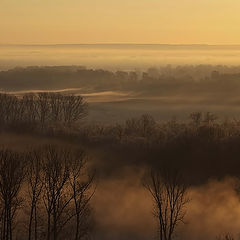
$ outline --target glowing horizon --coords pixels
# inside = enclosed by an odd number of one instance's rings
[[[1,0],[0,5],[0,27],[1,33],[0,44],[108,44],[112,43],[139,44],[198,44],[221,45],[233,45],[240,44],[240,34],[238,30],[240,19],[238,12],[240,8],[240,3],[235,0],[214,0],[210,1],[204,0],[199,1],[193,0],[172,1],[162,0],[133,0],[129,1],[125,0],[120,1],[108,0],[90,0],[86,1],[72,0],[54,0],[50,1],[44,0]]]

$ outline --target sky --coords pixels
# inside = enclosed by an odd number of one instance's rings
[[[239,29],[240,21],[240,13],[239,15],[240,4],[240,0],[0,0],[0,44],[66,44],[89,43],[137,43],[188,44],[240,44],[240,33]]]

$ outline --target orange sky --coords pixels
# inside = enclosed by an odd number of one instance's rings
[[[19,44],[38,43],[42,44],[63,43],[172,43],[188,44],[195,43],[218,44],[240,44],[240,33],[239,29],[240,21],[240,0],[123,0],[119,1],[113,0],[0,0],[0,43],[15,43]]]

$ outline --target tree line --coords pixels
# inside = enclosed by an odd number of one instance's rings
[[[2,147],[0,149],[0,240],[22,239],[35,240],[87,239],[90,235],[94,227],[94,218],[91,200],[94,195],[96,187],[96,172],[89,168],[89,157],[85,150],[66,146],[52,144],[21,152]],[[106,126],[102,125],[93,125],[85,126],[77,130],[78,140],[87,135],[87,139],[93,142],[100,142],[100,148],[106,145],[109,152],[114,144],[124,150],[118,151],[119,155],[125,152],[128,156],[127,161],[131,161],[131,147],[136,156],[138,151],[143,158],[147,158],[151,170],[146,173],[143,183],[153,200],[153,212],[157,222],[158,240],[172,240],[180,223],[184,223],[188,200],[188,186],[182,176],[182,170],[191,165],[187,160],[193,161],[192,155],[197,159],[197,164],[202,163],[208,157],[200,155],[209,153],[214,167],[214,171],[219,170],[220,164],[215,164],[223,158],[234,164],[234,170],[236,170],[235,157],[239,158],[234,149],[238,148],[238,144],[240,135],[239,124],[238,120],[219,122],[215,114],[196,112],[189,115],[189,123],[182,123],[173,118],[170,122],[160,123],[154,120],[152,116],[145,114],[137,118],[128,119],[124,123]],[[86,115],[87,105],[81,96],[68,95],[46,92],[17,96],[6,94],[0,94],[0,117],[2,125],[16,125],[25,123],[27,127],[38,127],[45,128],[49,125],[60,123],[60,127],[77,123]],[[111,144],[107,144],[103,138],[110,139]],[[139,157],[137,164],[142,164]],[[216,162],[213,161],[217,152]],[[197,172],[201,172],[198,165]],[[180,159],[183,154],[185,159]],[[194,174],[194,169],[189,170]],[[146,167],[146,162],[142,166]],[[224,166],[224,171],[228,168]],[[227,153],[227,157],[223,154]]]
[[[90,201],[95,193],[96,185],[96,173],[88,168],[88,154],[82,149],[51,144],[21,152],[12,150],[4,147],[0,148],[0,240],[25,239],[31,240],[44,239],[48,240],[71,239],[76,240],[88,238],[93,228],[93,216]],[[24,123],[35,127],[39,125],[43,127],[60,122],[67,125],[73,124],[84,117],[86,113],[86,104],[81,96],[65,95],[58,93],[44,92],[20,96],[16,96],[8,94],[0,94],[0,120],[2,125]],[[183,218],[182,209],[185,204],[185,196],[186,190],[174,175],[162,175],[158,171],[157,175],[152,171],[144,185],[149,191],[155,200],[156,214],[159,220],[159,240],[171,240],[178,222]],[[155,122],[150,116],[144,114],[140,120],[133,119],[126,121],[126,133],[131,134],[141,131],[142,135],[146,137],[153,134]]]
[[[96,185],[96,172],[88,168],[88,156],[84,150],[56,145],[47,145],[24,152],[15,151],[7,148],[0,148],[0,240],[25,239],[31,240],[42,239],[50,240],[67,239],[77,240],[89,237],[93,229],[93,222],[92,207],[90,202],[95,193]],[[185,214],[185,206],[188,201],[187,194],[187,186],[183,183],[180,173],[166,170],[162,171],[157,171],[152,169],[150,174],[146,174],[143,185],[149,192],[153,198],[154,202],[154,215],[158,221],[158,226],[159,240],[171,240],[175,233],[177,226],[183,221]]]
[[[49,240],[66,239],[72,239],[76,240],[84,238],[90,233],[93,226],[92,215],[92,209],[90,205],[90,201],[95,191],[96,184],[95,179],[95,172],[87,169],[87,157],[86,152],[80,149],[75,149],[54,145],[47,145],[37,149],[24,152],[18,152],[5,148],[0,149],[0,232],[1,240],[24,239],[45,239]]]
[[[65,95],[60,93],[54,92],[41,92],[37,93],[31,93],[18,96],[10,94],[0,94],[0,122],[3,127],[8,125],[12,126],[21,124],[25,124],[29,127],[27,128],[39,126],[43,128],[49,125],[55,125],[59,124],[69,126],[79,121],[86,115],[87,111],[87,104],[81,96],[73,95]]]
[[[122,91],[144,92],[146,91],[152,94],[161,93],[173,93],[177,90],[184,93],[192,93],[193,90],[197,94],[205,92],[225,92],[226,86],[232,88],[232,92],[236,87],[239,89],[240,66],[206,65],[190,65],[174,66],[168,65],[155,68],[150,68],[145,70],[129,71],[110,71],[102,69],[89,69],[79,66],[63,66],[41,67],[35,66],[23,68],[16,68],[5,71],[0,71],[0,80],[1,88],[6,91],[27,90],[36,90],[40,89],[45,90],[53,89],[80,88],[86,92],[90,90],[94,92],[99,91],[111,91],[115,90]]]

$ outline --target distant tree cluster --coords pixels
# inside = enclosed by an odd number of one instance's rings
[[[167,65],[156,68],[151,68],[139,71],[111,71],[100,69],[89,69],[82,67],[74,66],[36,67],[17,68],[6,71],[0,71],[0,82],[1,88],[5,91],[28,90],[39,90],[37,89],[47,90],[52,89],[79,88],[83,91],[89,92],[89,90],[94,92],[103,91],[118,91],[151,92],[152,94],[169,93],[175,93],[176,90],[186,93],[192,93],[192,91],[199,93],[213,91],[218,91],[226,93],[226,87],[239,90],[240,66],[206,65],[189,65],[175,66]]]
[[[33,240],[40,239],[54,240],[61,239],[70,239],[77,240],[86,238],[92,230],[92,212],[90,202],[95,190],[95,172],[91,173],[87,168],[87,155],[83,150],[79,150],[53,145],[48,145],[37,149],[22,153],[4,148],[0,149],[0,234],[0,240],[24,239]]]
[[[104,152],[106,164],[114,165],[113,171],[117,171],[116,169],[120,168],[126,164],[135,166],[136,162],[140,167],[153,166],[157,169],[161,167],[164,162],[168,167],[174,166],[178,169],[185,172],[191,183],[202,183],[206,181],[211,177],[221,178],[227,175],[234,176],[238,176],[240,164],[239,162],[240,126],[240,121],[237,119],[219,119],[214,113],[208,112],[195,112],[189,115],[189,120],[185,121],[181,121],[176,118],[166,121],[156,121],[152,116],[147,114],[134,118],[129,119],[122,123],[103,125],[105,124],[85,124],[78,132],[79,140],[88,144],[92,144]]]
[[[28,127],[33,126],[35,127],[40,125],[42,127],[52,124],[57,125],[58,123],[69,126],[77,122],[82,119],[86,115],[87,111],[87,104],[81,96],[71,95],[65,95],[60,93],[52,92],[42,92],[34,94],[26,94],[22,96],[17,96],[9,94],[0,94],[0,122],[3,126],[6,125],[10,125],[27,124]]]
[[[122,123],[105,125],[101,124],[95,124],[88,125],[81,129],[84,134],[90,138],[111,138],[124,143],[125,142],[129,143],[130,140],[134,140],[134,144],[143,141],[153,145],[164,144],[169,141],[173,141],[182,136],[195,138],[212,140],[216,139],[225,138],[234,134],[239,134],[239,122],[235,120],[218,121],[218,117],[214,113],[208,112],[205,113],[201,112],[194,112],[189,115],[189,121],[181,122],[174,118],[169,121],[163,122],[156,121],[150,114],[144,114],[139,117],[131,118]]]

